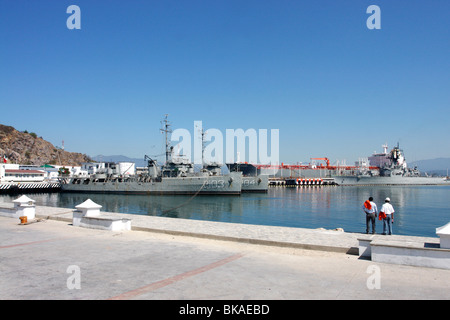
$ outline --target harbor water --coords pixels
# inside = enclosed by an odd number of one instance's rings
[[[393,230],[394,234],[418,236],[435,237],[436,228],[450,222],[450,186],[325,186],[323,187],[270,187],[267,194],[244,193],[240,196],[164,196],[64,193],[33,194],[29,195],[39,205],[72,208],[88,199],[102,205],[102,212],[115,212],[176,218],[215,221],[221,222],[308,228],[343,229],[347,232],[365,232],[365,214],[362,210],[362,203],[372,195],[380,210],[386,196],[390,198],[395,211]],[[0,202],[10,202],[18,196],[0,195]],[[377,220],[376,233],[382,233],[382,222]]]

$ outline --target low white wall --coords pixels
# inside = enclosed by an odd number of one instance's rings
[[[14,207],[13,205],[9,206],[5,204],[1,204],[0,207],[0,215],[2,216],[14,218],[18,218],[22,216],[27,216],[27,219],[30,220],[35,219],[35,206],[33,205],[20,206]]]
[[[85,216],[83,212],[79,211],[73,211],[73,226],[85,227],[86,228],[98,229],[114,231],[131,231],[131,219],[126,219],[111,217],[105,215],[101,216],[91,217]]]
[[[16,209],[12,206],[14,205],[8,206],[7,205],[2,203],[1,205],[0,203],[0,214],[1,216],[10,217],[14,217],[12,216],[16,213]]]
[[[450,269],[450,249],[432,248],[427,248],[425,247],[421,248],[410,246],[404,246],[392,244],[387,241],[373,241],[370,243],[371,251],[371,260],[377,262],[397,264],[414,266],[435,268]]]

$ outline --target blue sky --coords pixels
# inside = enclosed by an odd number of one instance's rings
[[[374,0],[266,1],[205,0],[123,1],[46,1],[0,0],[0,123],[36,133],[57,146],[64,140],[66,150],[85,153],[91,156],[121,154],[133,157],[161,153],[163,140],[159,130],[164,114],[169,114],[174,129],[185,128],[193,132],[194,121],[201,120],[205,129],[276,129],[280,129],[280,160],[286,163],[304,162],[313,157],[329,157],[332,162],[346,160],[348,164],[377,150],[386,142],[391,146],[399,142],[410,161],[450,156],[450,130],[448,125],[450,100],[450,24],[448,16],[450,5],[449,0],[391,1]],[[66,8],[73,3],[81,8],[81,30],[68,30]],[[381,30],[368,30],[366,8],[373,3],[381,8]]]

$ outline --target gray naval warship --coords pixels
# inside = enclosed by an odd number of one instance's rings
[[[269,174],[259,174],[257,169],[254,165],[246,163],[231,163],[226,165],[230,172],[242,172],[242,192],[252,192],[267,193],[269,184]]]
[[[383,153],[375,153],[368,159],[370,165],[360,167],[356,174],[350,175],[331,175],[337,185],[423,185],[450,185],[450,180],[446,177],[433,177],[424,175],[416,168],[408,168],[403,151],[398,144],[389,152],[387,152],[387,146],[385,143]],[[371,170],[374,166],[378,170]]]
[[[164,165],[159,166],[156,161],[148,156],[143,157],[147,162],[147,166],[143,173],[137,174],[125,175],[118,173],[112,165],[103,171],[87,176],[77,176],[73,177],[61,185],[62,192],[108,193],[137,194],[151,194],[162,195],[166,194],[199,195],[240,195],[242,184],[242,172],[231,172],[228,174],[221,174],[221,171],[216,168],[203,168],[198,172],[194,172],[194,165],[189,161],[180,157],[177,158],[173,156],[173,147],[169,146],[167,135],[170,131],[166,116],[165,126],[162,130],[166,135],[166,161]]]

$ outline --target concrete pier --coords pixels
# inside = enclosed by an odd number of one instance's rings
[[[253,244],[268,245],[280,247],[285,247],[346,253],[358,255],[358,234],[331,230],[294,228],[230,223],[182,219],[107,212],[106,214],[110,217],[120,219],[131,219],[131,230],[195,237],[209,239],[230,241]],[[69,209],[48,207],[36,207],[36,216],[41,218],[59,220],[68,222],[72,222],[73,210]]]
[[[113,213],[107,215],[130,218],[132,222],[132,231],[119,232],[82,228],[72,226],[73,209],[36,206],[36,217],[39,222],[21,226],[17,220],[0,216],[0,255],[2,263],[0,277],[0,299],[186,299],[241,300],[341,299],[450,299],[450,270],[381,263],[363,259],[353,253],[358,249],[358,234],[335,231],[233,224]]]

